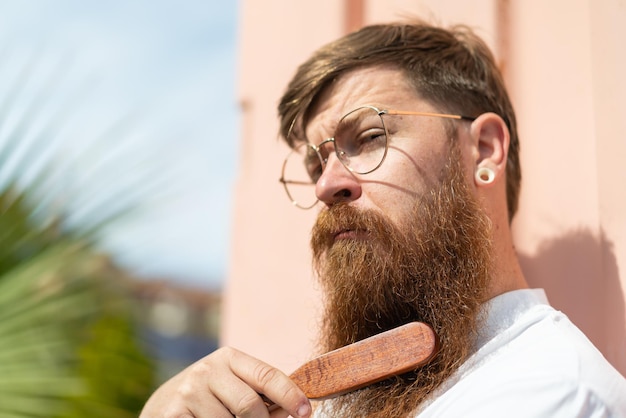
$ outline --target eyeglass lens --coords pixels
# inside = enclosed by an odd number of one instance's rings
[[[343,117],[337,125],[334,138],[324,141],[319,148],[309,143],[304,143],[294,148],[285,161],[282,180],[288,194],[293,203],[304,208],[312,207],[317,201],[314,187],[321,175],[331,147],[330,142],[334,142],[335,152],[338,158],[347,169],[358,174],[366,174],[373,171],[379,167],[385,157],[387,140],[386,133],[382,118],[377,109],[365,106],[354,110]]]
[[[302,208],[307,209],[311,207],[317,203],[317,198],[315,194],[315,184],[322,172],[323,162],[320,155],[312,144],[306,143],[302,143],[291,151],[284,163],[282,176],[281,180],[289,197],[294,204]]]

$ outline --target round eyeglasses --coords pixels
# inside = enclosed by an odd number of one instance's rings
[[[349,112],[339,120],[333,136],[316,145],[309,142],[303,142],[293,148],[284,161],[280,179],[291,202],[296,206],[303,209],[313,208],[318,201],[315,192],[315,186],[322,174],[328,160],[329,153],[327,144],[332,142],[334,146],[334,153],[346,169],[356,174],[368,174],[379,168],[385,160],[388,149],[388,132],[382,115],[409,115],[438,117],[452,119],[474,121],[473,117],[449,114],[391,110],[381,110],[373,106],[363,106]]]

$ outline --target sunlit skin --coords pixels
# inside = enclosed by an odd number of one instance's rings
[[[443,164],[447,161],[449,149],[448,136],[443,119],[435,117],[389,115],[384,118],[390,137],[388,154],[382,166],[372,173],[361,175],[349,172],[332,152],[328,152],[328,162],[316,186],[316,194],[322,204],[329,207],[338,202],[347,202],[356,208],[373,209],[385,214],[393,222],[400,226],[416,195],[421,195],[437,185]],[[510,233],[505,196],[505,169],[509,135],[505,124],[500,117],[491,112],[478,116],[476,121],[455,121],[466,174],[477,197],[482,201],[493,225],[494,257],[493,279],[488,296],[492,297],[511,290],[528,287],[518,264]],[[442,113],[447,110],[437,108],[419,96],[400,70],[387,67],[367,67],[348,72],[338,79],[323,92],[309,114],[305,132],[309,141],[316,144],[332,136],[338,120],[345,114],[362,105],[373,105],[381,109],[388,109]],[[487,166],[495,172],[495,180],[487,185],[477,182],[474,177],[477,167]],[[338,231],[337,239],[365,237],[362,232]]]
[[[334,153],[330,152],[326,167],[316,185],[316,193],[321,202],[329,206],[339,201],[348,201],[357,208],[374,208],[384,212],[394,221],[398,221],[412,203],[411,195],[422,193],[429,187],[433,187],[437,182],[442,163],[446,160],[448,147],[444,125],[439,118],[412,116],[383,116],[391,138],[387,156],[382,166],[372,173],[361,175],[351,173],[343,166]],[[401,110],[432,111],[437,110],[415,96],[414,90],[403,77],[398,77],[400,71],[388,69],[369,68],[355,71],[337,80],[320,97],[307,122],[306,135],[309,141],[316,144],[333,135],[338,120],[348,112],[362,105],[373,105],[381,109],[391,108]]]

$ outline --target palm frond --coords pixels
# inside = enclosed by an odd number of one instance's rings
[[[39,82],[38,94],[24,104],[16,106],[31,81],[38,62],[34,60],[26,64],[0,100],[0,417],[36,417],[75,418],[88,416],[107,418],[136,416],[153,387],[155,376],[152,363],[137,339],[132,305],[125,287],[126,273],[113,264],[110,257],[98,250],[96,236],[104,227],[137,209],[158,183],[129,176],[125,181],[114,158],[102,160],[87,176],[77,176],[61,164],[53,164],[49,156],[51,145],[62,140],[63,125],[71,123],[71,110],[65,105],[49,113],[51,103],[58,95],[57,88],[61,73]],[[110,150],[121,149],[128,123],[122,121],[103,134],[110,139]],[[121,182],[106,183],[113,172]],[[18,115],[10,115],[16,107],[23,111]],[[89,194],[83,190],[95,190]]]

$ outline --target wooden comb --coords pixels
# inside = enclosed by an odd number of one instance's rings
[[[290,377],[310,399],[329,399],[386,379],[398,375],[414,370],[430,361],[437,351],[438,345],[436,335],[430,326],[420,322],[412,322],[324,354],[307,362],[292,373]],[[278,408],[272,401],[262,396],[270,411]]]

